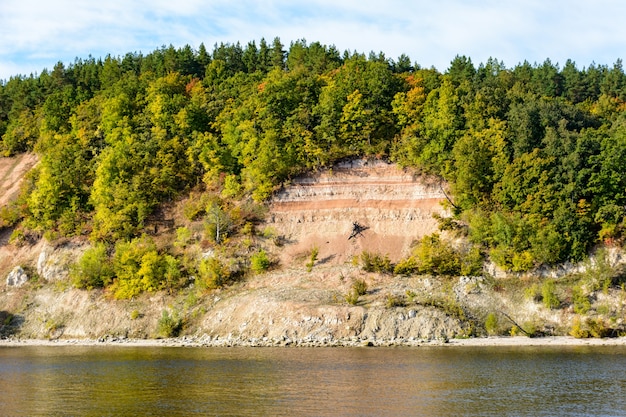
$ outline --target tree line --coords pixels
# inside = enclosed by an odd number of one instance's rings
[[[2,225],[19,224],[23,230],[51,231],[58,236],[88,235],[97,243],[129,242],[141,235],[150,215],[162,204],[200,187],[220,187],[227,196],[265,201],[284,181],[303,172],[329,166],[341,158],[376,156],[441,177],[450,184],[456,225],[465,225],[470,240],[481,247],[497,264],[509,270],[524,271],[537,266],[584,258],[596,243],[621,244],[624,237],[626,202],[626,79],[621,60],[610,66],[592,64],[580,70],[572,60],[561,66],[548,60],[533,64],[523,62],[509,69],[495,58],[476,65],[466,56],[455,56],[445,73],[413,63],[406,54],[391,60],[382,53],[339,52],[335,47],[298,40],[285,47],[279,40],[215,45],[210,53],[203,44],[198,49],[163,47],[145,55],[137,52],[115,57],[78,59],[69,65],[60,64],[37,75],[16,76],[0,83],[0,148],[5,156],[34,151],[41,157],[19,201],[1,212]]]

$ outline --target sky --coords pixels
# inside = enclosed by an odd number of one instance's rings
[[[581,69],[593,64],[612,66],[626,51],[626,2],[621,0],[312,0],[3,0],[0,9],[0,81],[15,75],[39,74],[44,68],[52,69],[59,60],[68,66],[77,58],[122,56],[129,52],[149,53],[163,46],[182,47],[189,44],[195,51],[202,42],[210,52],[216,43],[246,43],[264,38],[270,43],[277,36],[287,48],[292,41],[301,40],[335,46],[341,52],[348,50],[367,54],[383,52],[387,58],[396,60],[402,53],[423,67],[434,67],[444,72],[456,55],[466,55],[476,66],[494,57],[510,68],[522,62],[541,63],[548,59],[562,66],[569,58]]]

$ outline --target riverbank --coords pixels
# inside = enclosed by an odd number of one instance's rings
[[[178,338],[153,339],[109,338],[97,339],[22,339],[16,338],[0,339],[0,347],[67,346],[117,346],[140,347],[391,347],[395,346],[414,347],[429,346],[462,347],[476,347],[499,346],[505,347],[526,346],[626,346],[626,337],[610,338],[588,338],[582,339],[566,336],[562,336],[531,338],[522,336],[514,337],[496,337],[420,340],[402,339],[376,340],[362,340],[354,338],[348,339],[330,340],[324,339],[320,340],[308,339],[299,340],[257,339],[244,340],[237,338],[214,339],[207,336],[196,337],[186,336]]]

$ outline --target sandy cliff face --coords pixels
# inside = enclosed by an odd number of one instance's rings
[[[298,178],[276,195],[272,202],[268,222],[288,243],[282,257],[285,261],[316,246],[319,250],[319,258],[334,263],[343,263],[364,250],[389,255],[392,260],[397,260],[406,255],[412,242],[425,235],[437,231],[437,222],[433,217],[433,212],[445,216],[446,212],[441,203],[445,201],[445,195],[440,184],[436,179],[424,176],[418,176],[393,164],[378,160],[357,160],[338,164],[331,169],[312,175]],[[354,239],[349,239],[355,221],[368,228]]]
[[[15,157],[9,158],[0,158],[0,206],[4,206],[18,195],[20,186],[26,173],[37,163],[37,157],[33,154],[22,154]]]

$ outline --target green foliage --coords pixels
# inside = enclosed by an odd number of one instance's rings
[[[582,322],[580,316],[576,316],[573,321],[570,331],[570,335],[577,338],[587,338],[591,337],[598,338],[603,338],[613,336],[616,332],[600,318],[589,318]]]
[[[205,230],[207,234],[215,243],[220,244],[228,235],[233,225],[233,220],[224,203],[218,200],[210,201],[206,209],[206,226]]]
[[[383,256],[379,254],[371,253],[367,251],[363,251],[360,256],[361,260],[362,269],[367,272],[387,273],[391,273],[394,271],[394,267],[392,264],[387,254]]]
[[[347,293],[344,297],[344,298],[348,304],[353,305],[357,305],[359,300],[360,296],[357,291],[353,289]]]
[[[170,313],[168,310],[163,310],[162,315],[159,319],[157,323],[157,332],[158,336],[167,338],[171,337],[175,337],[179,335],[183,328],[184,324],[183,320],[179,316],[177,312]]]
[[[113,258],[113,268],[116,278],[111,288],[116,299],[128,299],[146,291],[155,291],[171,285],[180,278],[177,262],[172,257],[160,255],[152,238],[145,236],[128,241],[118,241],[115,247],[115,252]]]
[[[96,243],[93,247],[86,250],[76,264],[71,268],[70,275],[73,285],[77,288],[91,289],[104,287],[110,284],[114,276],[114,272],[112,264],[107,252],[107,247],[102,243]]]
[[[366,294],[367,292],[368,287],[366,282],[362,279],[356,279],[353,283],[351,287],[354,292],[360,296]]]
[[[311,253],[310,254],[309,259],[306,265],[308,273],[309,272],[311,272],[314,265],[317,259],[319,252],[319,248],[316,246],[311,249]]]
[[[196,278],[196,283],[200,288],[207,289],[214,289],[222,287],[230,281],[231,277],[231,273],[228,267],[216,257],[209,257],[201,260],[198,267],[198,275]]]
[[[390,293],[388,293],[385,298],[385,305],[387,308],[402,307],[406,305],[406,303],[403,297],[401,296]]]
[[[524,294],[526,299],[537,302],[542,300],[542,297],[541,290],[538,284],[535,283],[530,286],[526,288],[525,287]]]
[[[559,307],[561,303],[556,293],[556,284],[554,280],[550,279],[546,279],[542,284],[541,290],[542,298],[543,303],[545,307],[551,309]]]
[[[402,275],[407,276],[415,273],[419,270],[418,261],[413,257],[408,257],[401,260],[395,265],[393,272],[396,275]]]
[[[183,249],[189,245],[192,239],[192,233],[188,228],[183,226],[176,229],[176,238],[173,245],[182,249]]]
[[[570,330],[569,334],[574,337],[577,338],[588,338],[590,334],[589,335],[589,331],[583,328],[582,322],[579,316],[576,316],[573,320]]]
[[[482,273],[483,258],[479,248],[474,246],[461,249],[456,249],[449,243],[441,239],[438,234],[432,234],[424,237],[417,242],[410,257],[398,263],[394,272],[400,274],[409,274],[415,272],[424,274],[457,276],[460,275],[478,275]]]
[[[236,198],[241,194],[242,188],[236,176],[231,174],[225,177],[224,183],[224,187],[222,191],[222,196],[229,198]]]
[[[622,272],[619,268],[615,268],[611,265],[608,252],[603,249],[596,251],[594,258],[587,261],[585,271],[582,275],[581,280],[585,287],[590,292],[601,290],[606,293],[609,287],[618,281]]]
[[[22,214],[19,206],[15,203],[10,203],[0,208],[0,228],[9,227],[16,225],[22,218]]]
[[[487,315],[487,317],[485,320],[485,329],[489,335],[496,335],[498,332],[498,319],[495,313],[492,312]]]
[[[572,288],[572,300],[573,308],[575,313],[583,315],[589,312],[591,308],[591,302],[588,295],[585,292],[581,285],[577,285]]]
[[[253,272],[257,273],[261,273],[267,271],[271,265],[271,262],[265,250],[260,250],[252,255],[250,259],[250,265]]]

